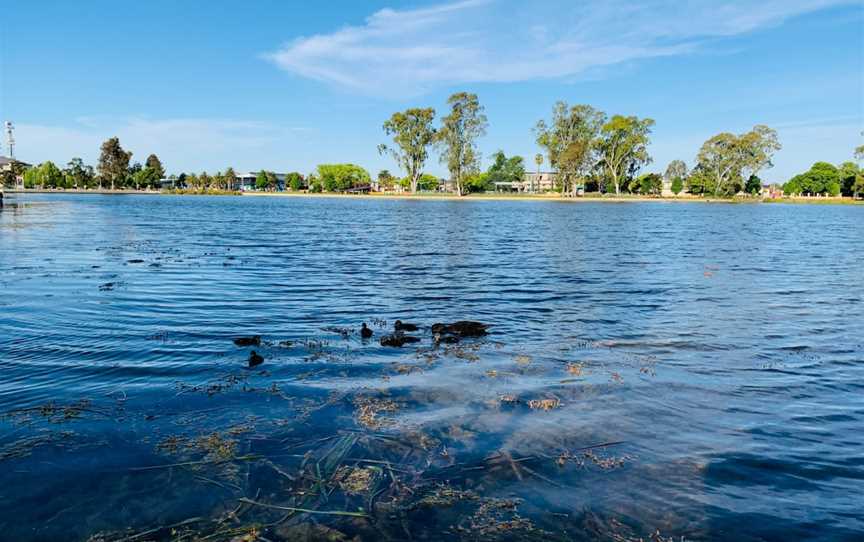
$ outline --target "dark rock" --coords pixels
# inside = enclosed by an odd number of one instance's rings
[[[248,368],[252,368],[261,364],[264,362],[264,358],[253,350],[250,354],[248,361]]]
[[[368,339],[372,337],[373,335],[373,331],[369,328],[368,328],[366,323],[364,322],[361,327],[360,334],[363,339]]]
[[[394,324],[394,330],[398,332],[401,331],[416,331],[420,328],[416,324],[408,323],[404,323],[400,320],[396,320]]]
[[[248,346],[260,346],[261,342],[261,335],[255,335],[248,337],[241,337],[233,339],[234,344],[241,347]]]

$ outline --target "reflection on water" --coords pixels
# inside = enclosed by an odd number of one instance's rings
[[[860,501],[864,441],[863,296],[864,210],[858,207],[354,200],[334,199],[27,195],[0,211],[0,463],[0,526],[9,540],[255,540],[601,539],[606,540],[853,540],[864,530]],[[431,324],[463,319],[491,323],[489,336],[434,342]],[[378,344],[397,319],[418,324],[420,342],[393,349]],[[261,335],[261,343],[236,347],[234,337]],[[375,332],[367,341],[358,332],[363,321]],[[252,350],[265,360],[250,370]]]

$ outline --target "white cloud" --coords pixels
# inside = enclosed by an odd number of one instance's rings
[[[101,143],[109,137],[117,136],[125,149],[133,152],[133,161],[144,161],[151,152],[157,154],[170,172],[210,170],[220,170],[230,166],[238,170],[262,168],[280,169],[292,165],[273,162],[285,156],[284,148],[294,142],[303,128],[285,127],[261,122],[233,120],[184,118],[174,119],[156,119],[136,117],[118,119],[106,118],[81,117],[71,127],[20,123],[16,127],[16,155],[22,160],[38,162],[50,159],[63,166],[71,157],[82,157],[87,163],[96,164]]]
[[[837,4],[849,3],[849,0],[688,0],[661,0],[586,2],[563,0],[559,2],[527,3],[516,0],[469,0],[413,10],[384,9],[369,16],[363,25],[345,27],[330,33],[297,38],[265,56],[281,68],[300,76],[371,94],[395,97],[420,93],[440,86],[474,82],[508,82],[579,75],[588,69],[644,58],[680,54],[695,50],[704,39],[737,35],[779,24],[791,17]]]

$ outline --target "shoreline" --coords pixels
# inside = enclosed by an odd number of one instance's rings
[[[606,203],[640,203],[645,202],[755,204],[763,203],[770,204],[860,205],[864,205],[864,201],[840,197],[804,198],[705,198],[697,196],[682,196],[602,195],[595,195],[576,197],[565,197],[555,194],[538,194],[534,195],[520,194],[471,194],[459,197],[453,194],[445,193],[438,194],[430,193],[413,194],[407,193],[382,193],[360,194],[292,192],[235,192],[215,191],[202,193],[161,191],[101,189],[91,190],[39,190],[30,189],[18,190],[5,190],[5,194],[33,194],[54,195],[58,194],[87,195],[138,195],[161,196],[226,196],[291,198],[358,199],[445,201],[529,201],[579,203],[601,202]]]

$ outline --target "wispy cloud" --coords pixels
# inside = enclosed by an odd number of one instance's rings
[[[299,37],[265,56],[281,68],[297,75],[366,93],[396,97],[421,93],[441,86],[474,82],[507,82],[578,76],[586,70],[645,58],[682,54],[698,49],[705,39],[733,36],[780,24],[788,18],[835,5],[850,3],[850,0],[689,0],[661,0],[586,2],[569,0],[529,3],[512,0],[469,0],[410,10],[383,9],[369,16],[363,25],[345,27],[331,33]]]
[[[116,118],[82,117],[70,126],[43,125],[22,123],[16,127],[17,155],[23,160],[53,160],[62,165],[72,157],[83,157],[87,163],[96,164],[101,143],[108,138],[116,135],[125,149],[133,152],[133,161],[144,161],[150,153],[156,153],[171,171],[197,171],[203,168],[214,170],[232,166],[237,169],[256,168],[266,165],[275,168],[274,157],[284,156],[283,149],[307,129],[300,127],[286,127],[263,122],[236,120],[188,118],[158,119],[143,117]]]

